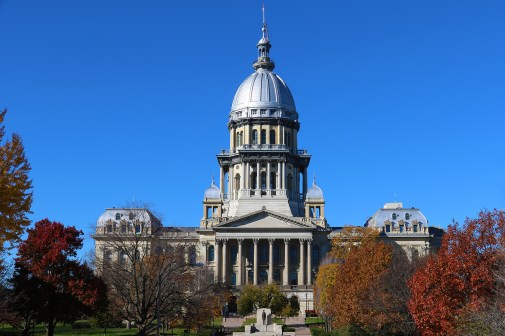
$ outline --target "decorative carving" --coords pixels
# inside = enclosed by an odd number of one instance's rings
[[[245,239],[237,239],[238,245],[242,245],[242,244],[244,240]]]
[[[284,242],[287,246],[290,242],[290,238],[284,238]]]
[[[273,245],[275,241],[275,239],[271,238],[268,239],[270,245]]]
[[[307,244],[307,245],[311,245],[313,240],[312,238],[308,238],[307,240],[306,238]]]
[[[258,245],[259,241],[259,239],[255,239],[257,238],[253,239],[253,241],[254,245]]]

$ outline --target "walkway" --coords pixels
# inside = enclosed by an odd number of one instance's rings
[[[305,326],[305,318],[301,317],[286,318],[286,325],[295,328],[295,335],[300,336],[310,336],[311,334],[309,328]],[[237,328],[241,326],[245,320],[245,318],[239,317],[229,317],[223,322],[223,326],[229,330],[232,331]]]

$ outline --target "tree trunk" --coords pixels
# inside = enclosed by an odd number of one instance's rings
[[[137,324],[138,331],[137,336],[147,336],[147,325],[143,324]]]
[[[50,321],[50,322],[46,324],[46,336],[54,336],[54,332],[55,326],[56,323],[54,321]]]

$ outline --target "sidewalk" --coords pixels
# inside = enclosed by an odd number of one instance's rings
[[[295,335],[297,335],[310,336],[311,334],[310,330],[305,324],[305,318],[303,317],[294,317],[290,318],[286,318],[286,325],[295,328]]]
[[[306,336],[310,336],[311,334],[309,328],[305,326],[305,318],[301,317],[291,317],[286,319],[285,325],[295,328],[295,335]],[[224,327],[231,331],[241,326],[246,319],[242,317],[227,317],[222,323]]]

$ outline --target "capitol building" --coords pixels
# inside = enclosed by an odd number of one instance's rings
[[[257,58],[253,65],[254,72],[243,81],[236,91],[228,117],[229,147],[218,152],[219,175],[204,192],[201,219],[198,226],[176,228],[163,226],[156,216],[144,209],[115,208],[106,209],[98,220],[94,237],[97,257],[119,258],[120,251],[111,250],[108,243],[120,234],[128,234],[133,213],[141,213],[145,219],[131,229],[135,233],[143,233],[146,241],[157,236],[167,245],[182,242],[188,245],[188,258],[196,265],[206,266],[213,269],[215,280],[237,289],[247,284],[277,283],[289,297],[297,296],[302,312],[313,307],[313,284],[319,266],[331,248],[331,241],[343,228],[330,226],[325,215],[325,200],[322,186],[314,179],[310,181],[307,173],[311,158],[310,152],[299,145],[298,136],[303,111],[297,111],[295,100],[286,82],[274,72],[275,65],[270,56],[271,45],[265,20],[261,37],[257,44]],[[422,256],[440,244],[442,230],[429,226],[427,218],[416,208],[404,208],[402,203],[387,203],[363,224],[380,231],[380,238],[403,247],[409,257]]]

